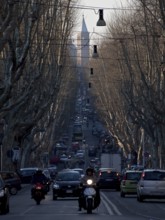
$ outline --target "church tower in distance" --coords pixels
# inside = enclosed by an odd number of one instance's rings
[[[80,32],[77,37],[77,65],[80,67],[88,67],[89,63],[89,40],[90,42],[89,36],[89,32],[88,32],[84,18],[84,17],[83,15],[82,24],[82,28]]]

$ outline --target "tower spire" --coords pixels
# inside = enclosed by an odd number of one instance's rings
[[[84,16],[83,14],[82,23],[82,28],[81,32],[88,32],[87,27],[85,21]]]

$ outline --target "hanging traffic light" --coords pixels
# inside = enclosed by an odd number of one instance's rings
[[[99,9],[99,19],[96,25],[99,26],[106,26],[106,23],[104,19],[103,13],[103,9]]]
[[[94,45],[93,48],[93,55],[92,56],[93,58],[97,58],[98,57],[97,46],[98,45]]]
[[[93,75],[93,68],[90,69],[90,74]]]

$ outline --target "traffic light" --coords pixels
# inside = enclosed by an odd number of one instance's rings
[[[98,57],[97,46],[98,45],[94,45],[93,48],[93,55],[92,56],[93,58],[97,58]]]
[[[90,69],[90,74],[93,75],[93,68]]]

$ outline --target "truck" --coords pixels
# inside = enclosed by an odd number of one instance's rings
[[[111,168],[115,169],[119,172],[121,172],[121,154],[119,153],[102,153],[101,156],[101,168]]]

